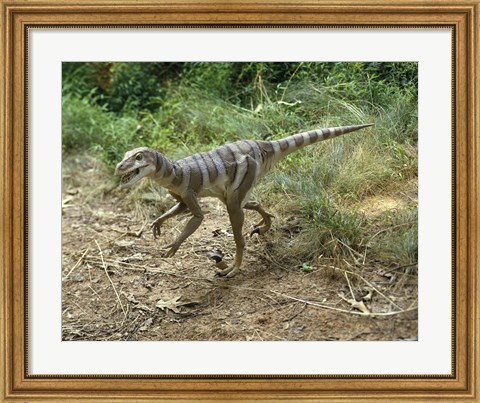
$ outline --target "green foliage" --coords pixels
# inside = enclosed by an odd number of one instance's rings
[[[92,95],[98,91],[98,86],[95,79],[97,67],[97,63],[64,62],[62,65],[62,94],[65,96],[69,96],[73,98],[87,98],[89,103],[92,99]]]
[[[140,127],[137,120],[133,117],[128,116],[114,117],[112,113],[106,111],[102,108],[97,107],[93,107],[86,101],[65,96],[63,99],[63,105],[68,104],[68,107],[63,107],[62,126],[62,147],[64,152],[68,153],[73,151],[86,150],[99,154],[103,157],[105,161],[116,161],[120,155],[122,155],[133,145],[140,146],[143,142],[142,134],[139,134]],[[121,137],[117,133],[122,133]]]
[[[76,63],[63,63],[63,94],[89,98],[93,105],[97,104],[112,112],[121,113],[127,113],[142,110],[156,110],[162,105],[166,87],[170,80],[179,76],[183,63],[116,63],[110,62]]]
[[[417,91],[417,63],[381,63],[377,62],[367,63],[255,63],[251,62],[225,63],[200,62],[196,63],[166,63],[162,62],[128,63],[98,62],[94,63],[63,63],[63,93],[85,97],[95,93],[95,102],[106,106],[109,111],[120,112],[135,110],[157,110],[179,89],[186,89],[190,92],[205,94],[214,99],[221,99],[226,102],[252,110],[260,104],[289,100],[295,93],[292,88],[309,86],[319,91],[331,92],[341,99],[361,102],[382,107],[391,104],[391,96],[398,92],[404,94],[410,93],[416,97]]]
[[[63,63],[62,137],[64,154],[86,150],[98,154],[112,170],[127,150],[145,145],[158,149],[174,159],[240,139],[275,139],[313,128],[374,122],[375,127],[313,146],[292,154],[279,163],[279,168],[261,183],[257,192],[260,201],[278,214],[297,214],[301,227],[290,245],[289,253],[297,256],[305,272],[310,260],[320,256],[336,258],[351,257],[352,253],[365,254],[366,247],[374,259],[389,264],[396,261],[407,262],[416,259],[416,225],[397,226],[398,230],[383,232],[368,244],[369,238],[380,228],[399,225],[405,218],[416,223],[416,207],[383,214],[374,222],[357,208],[370,197],[381,195],[396,195],[417,176],[417,63],[412,63],[159,63]]]
[[[308,263],[304,262],[300,267],[300,270],[305,273],[311,273],[313,271],[313,267]]]

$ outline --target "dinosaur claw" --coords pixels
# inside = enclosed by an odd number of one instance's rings
[[[261,235],[260,234],[260,227],[255,227],[250,233],[250,237],[251,237],[255,234]]]
[[[166,252],[162,255],[166,258],[169,258],[173,256],[176,253],[174,252],[173,252],[170,250]]]
[[[157,239],[161,234],[161,222],[157,222],[159,221],[157,220],[150,224],[150,225],[152,229],[154,239]]]
[[[208,257],[214,260],[216,265],[218,265],[222,260],[224,255],[223,254],[220,250],[213,250],[209,252],[207,252],[207,257]]]
[[[163,257],[168,258],[174,256],[177,250],[178,250],[178,246],[177,246],[173,243],[161,248],[165,250],[166,251],[162,253]]]

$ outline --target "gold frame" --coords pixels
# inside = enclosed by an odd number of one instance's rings
[[[240,401],[264,400],[277,401],[383,401],[390,398],[411,402],[438,399],[448,401],[480,401],[479,336],[480,315],[479,280],[478,225],[479,181],[477,160],[479,153],[479,56],[479,0],[398,0],[394,3],[377,0],[258,0],[235,0],[228,2],[214,2],[207,0],[136,0],[87,0],[81,4],[74,0],[49,0],[9,1],[1,0],[2,46],[0,116],[3,137],[0,146],[0,193],[3,209],[0,219],[1,270],[0,287],[2,306],[0,313],[1,401],[43,401],[47,400],[72,401],[169,401],[173,400]],[[25,160],[26,103],[25,50],[28,27],[47,25],[81,25],[102,25],[191,24],[209,26],[222,24],[233,25],[253,24],[258,25],[336,25],[401,26],[419,27],[445,25],[454,28],[455,94],[454,112],[455,148],[455,231],[454,332],[455,336],[452,374],[448,376],[332,376],[314,377],[272,376],[147,376],[28,376],[26,364],[28,353],[25,341],[26,319],[25,234]]]

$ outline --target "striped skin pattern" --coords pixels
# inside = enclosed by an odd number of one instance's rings
[[[242,140],[219,147],[211,151],[198,153],[183,159],[172,161],[158,151],[145,147],[137,148],[126,153],[124,159],[116,166],[116,175],[122,176],[122,187],[129,187],[144,177],[150,176],[168,191],[178,203],[152,223],[153,234],[156,239],[160,234],[161,225],[168,219],[188,210],[192,216],[179,236],[166,247],[166,257],[173,256],[181,245],[200,225],[203,219],[203,214],[198,202],[199,197],[217,197],[226,205],[232,227],[236,248],[236,253],[233,265],[226,267],[224,262],[216,266],[223,269],[217,271],[217,275],[230,277],[236,273],[241,266],[245,242],[242,232],[244,220],[244,209],[255,210],[262,218],[251,233],[264,234],[271,226],[272,215],[266,212],[258,202],[250,200],[250,193],[257,182],[274,167],[279,160],[290,153],[308,145],[367,127],[373,124],[364,124],[315,130],[299,133],[276,141]]]

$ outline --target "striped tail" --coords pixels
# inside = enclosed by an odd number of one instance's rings
[[[373,126],[375,124],[364,124],[358,125],[345,126],[315,130],[299,133],[279,140],[273,141],[274,149],[279,149],[280,153],[282,157],[305,146],[321,141],[329,139],[351,132],[367,127]]]

